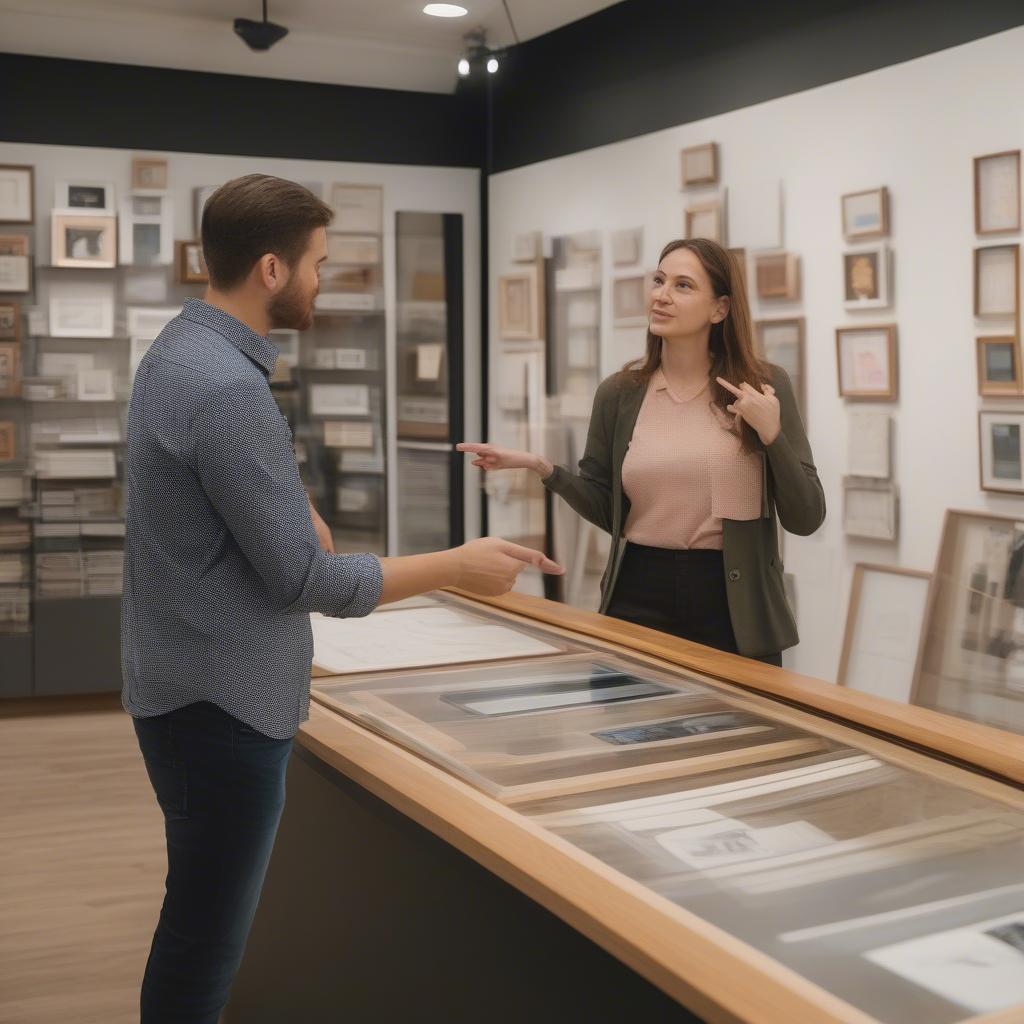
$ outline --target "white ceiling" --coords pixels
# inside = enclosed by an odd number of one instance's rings
[[[253,53],[233,34],[233,18],[262,19],[261,0],[0,0],[0,48],[7,52],[321,82],[450,93],[455,83],[454,65],[463,48],[463,34],[475,28],[485,27],[490,44],[501,46],[514,42],[502,0],[458,0],[470,13],[454,20],[423,15],[424,0],[269,0],[268,19],[290,28],[289,35],[267,53]],[[506,0],[521,41],[533,38],[612,5],[608,0]]]

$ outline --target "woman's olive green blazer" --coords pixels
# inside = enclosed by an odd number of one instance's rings
[[[761,518],[750,521],[723,520],[723,554],[730,616],[740,655],[752,657],[774,654],[799,643],[796,624],[784,592],[783,565],[778,552],[776,514],[785,531],[808,536],[817,530],[825,518],[825,499],[787,373],[773,365],[771,380],[781,407],[781,432],[773,443],[760,449],[764,464]],[[601,585],[601,612],[608,610],[626,544],[622,535],[630,504],[622,489],[621,470],[646,388],[621,372],[602,381],[595,396],[584,457],[580,461],[578,475],[558,466],[543,482],[583,517],[611,534],[613,543]]]

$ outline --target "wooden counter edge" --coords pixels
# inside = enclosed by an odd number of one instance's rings
[[[692,1011],[715,1024],[875,1024],[875,1020],[757,950],[662,897],[426,761],[329,710],[313,704],[310,718],[300,729],[296,739],[314,755],[435,834],[537,902]]]
[[[799,703],[804,706],[987,770],[1020,785],[1024,784],[1024,738],[1005,731],[938,712],[855,691],[808,676],[716,650],[631,623],[534,596],[511,592],[500,597],[483,597],[453,588],[444,591],[465,599],[612,643],[625,644],[637,650],[750,690]]]

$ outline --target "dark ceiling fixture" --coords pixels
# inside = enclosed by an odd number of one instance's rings
[[[253,51],[265,51],[285,37],[289,30],[284,26],[268,21],[267,8],[267,0],[263,0],[263,20],[259,22],[244,18],[235,18],[234,23],[234,31]]]

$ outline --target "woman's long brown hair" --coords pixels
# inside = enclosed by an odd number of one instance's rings
[[[736,398],[714,379],[719,376],[737,386],[746,381],[759,392],[762,384],[770,383],[769,365],[755,354],[751,316],[741,269],[733,255],[719,244],[709,239],[698,238],[672,241],[664,247],[659,258],[659,264],[674,251],[685,247],[697,256],[709,277],[715,297],[729,296],[730,310],[723,321],[711,325],[709,346],[712,362],[710,373],[712,401],[724,411]],[[622,372],[639,385],[645,386],[661,364],[662,339],[648,330],[644,357],[624,365]],[[744,422],[741,429],[743,448],[750,451],[758,447],[756,432]]]

